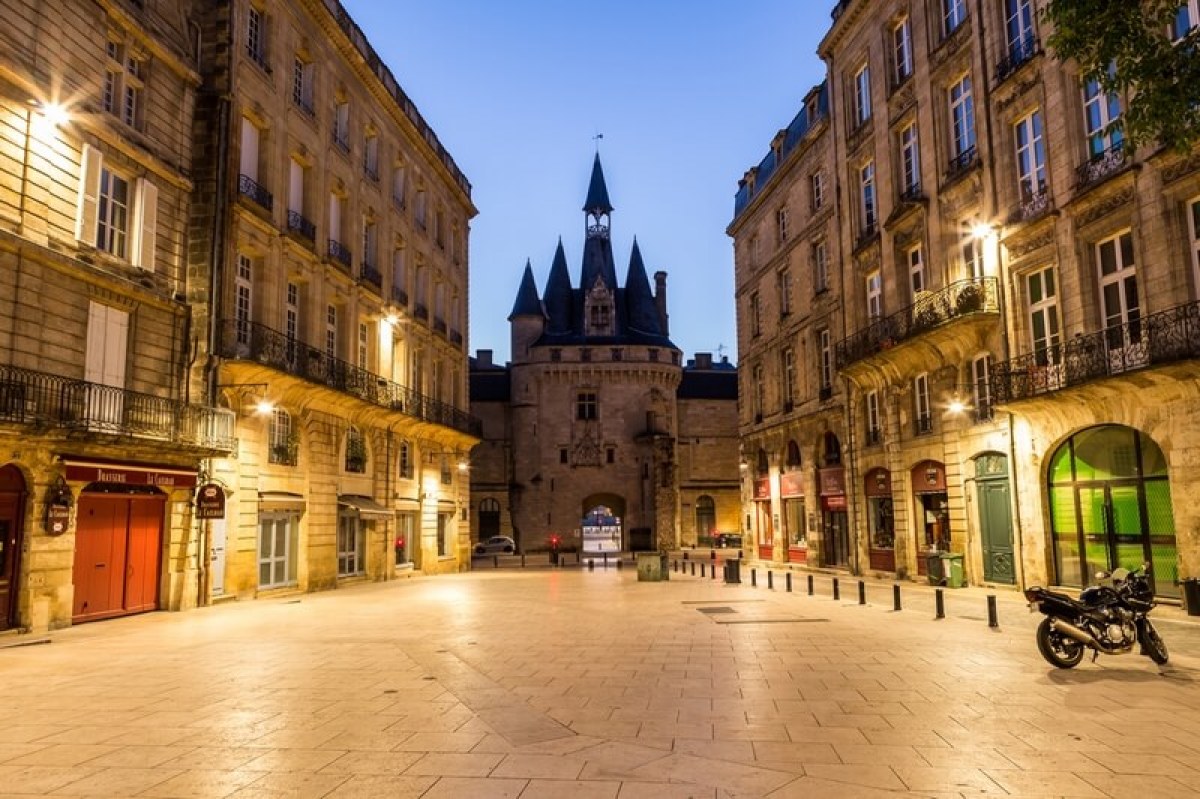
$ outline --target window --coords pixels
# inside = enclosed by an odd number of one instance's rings
[[[1171,27],[1171,35],[1172,41],[1177,42],[1186,36],[1200,24],[1200,0],[1187,0],[1179,7]]]
[[[1022,62],[1032,56],[1036,48],[1034,36],[1032,0],[1006,0],[1006,36],[1009,58],[1015,62]]]
[[[1110,150],[1120,150],[1123,145],[1123,136],[1120,130],[1113,126],[1119,121],[1121,114],[1120,99],[1116,93],[1105,93],[1096,79],[1086,80],[1083,87],[1084,99],[1085,131],[1088,141],[1089,157],[1098,158]]]
[[[410,443],[406,440],[401,440],[398,446],[397,467],[398,477],[402,479],[411,479],[413,476],[413,467],[412,448]]]
[[[750,312],[751,336],[759,336],[762,332],[761,298],[759,292],[753,292],[750,296]]]
[[[126,367],[128,356],[129,313],[114,307],[89,300],[85,348],[85,366],[84,379],[90,383],[124,389],[126,382]],[[106,396],[107,392],[87,392],[86,417],[89,423],[123,425],[124,400],[123,395]]]
[[[247,54],[250,59],[261,67],[266,68],[266,43],[265,16],[262,10],[251,5],[248,10],[246,37]]]
[[[606,449],[606,463],[611,464],[615,463],[615,449],[611,447]]]
[[[785,410],[789,410],[793,407],[794,401],[795,371],[795,356],[794,351],[791,347],[787,347],[782,352],[782,357],[783,397]]]
[[[930,407],[928,375],[923,373],[915,377],[913,387],[915,422],[915,434],[920,435],[931,433],[933,428]]]
[[[967,15],[967,11],[966,0],[941,0],[942,4],[943,35],[948,36],[960,27]]]
[[[749,252],[750,264],[756,267],[759,265],[761,252],[759,236],[755,235],[749,239]]]
[[[902,188],[903,196],[912,198],[920,193],[920,162],[918,137],[916,123],[914,122],[906,126],[900,133],[900,140],[902,175]]]
[[[379,178],[378,158],[379,152],[379,137],[373,133],[368,133],[364,139],[363,156],[363,166],[364,174],[372,181],[378,182]]]
[[[812,253],[812,259],[814,274],[814,285],[815,293],[821,293],[828,290],[828,269],[827,248],[825,242],[820,241],[813,244]]]
[[[285,314],[286,358],[289,364],[295,363],[297,356],[297,346],[299,330],[299,287],[296,283],[288,282],[286,289]]]
[[[963,77],[949,88],[949,96],[952,126],[952,135],[951,142],[953,155],[957,158],[973,157],[976,144],[971,80],[969,75]]]
[[[754,366],[753,375],[753,409],[755,423],[761,422],[765,411],[765,376],[763,366],[761,364]]]
[[[336,358],[338,349],[337,335],[338,317],[338,312],[336,306],[332,305],[328,305],[326,311],[325,338],[325,354],[330,358]]]
[[[415,514],[411,512],[399,512],[396,516],[397,525],[396,530],[396,537],[393,545],[395,553],[395,565],[407,564],[411,558],[411,552],[416,543],[414,538],[415,522]],[[498,530],[499,514],[497,509],[496,529]]]
[[[702,495],[697,498],[695,508],[697,543],[703,545],[712,543],[712,538],[715,534],[717,529],[715,503],[714,499],[708,495]]]
[[[875,189],[875,167],[873,161],[869,161],[859,169],[860,200],[860,236],[868,236],[875,233],[877,224],[877,207]]]
[[[296,582],[296,558],[298,527],[296,514],[288,513],[260,513],[258,543],[259,588],[267,589],[291,585]]]
[[[96,248],[120,258],[126,257],[131,199],[128,180],[105,168],[101,170],[98,201],[98,214],[96,238]]]
[[[598,396],[596,392],[592,391],[581,391],[577,393],[576,410],[576,419],[582,421],[593,421],[598,419]]]
[[[776,218],[777,240],[780,245],[787,241],[789,235],[788,226],[788,208],[785,206],[778,209],[776,213]]]
[[[102,104],[105,111],[116,116],[127,125],[134,127],[140,127],[142,119],[145,66],[144,60],[130,52],[130,48],[117,41],[109,40],[106,47],[106,69],[104,78]]]
[[[854,95],[854,127],[861,125],[870,119],[871,115],[870,77],[869,66],[865,63],[856,72],[853,77]]]
[[[822,329],[818,333],[819,371],[819,384],[822,400],[832,395],[833,375],[832,341],[831,332],[827,329]]]
[[[338,515],[337,542],[337,572],[339,577],[350,576],[361,574],[364,570],[363,556],[365,537],[365,522],[355,513],[344,509]]]
[[[373,220],[369,217],[364,217],[362,226],[363,234],[363,248],[361,266],[364,269],[373,269],[377,262],[376,248],[377,236],[377,226]]]
[[[423,189],[418,189],[415,203],[414,214],[414,220],[423,230],[426,226],[427,202],[427,192]]]
[[[824,205],[825,194],[823,172],[818,171],[810,175],[810,180],[812,207],[813,211],[821,209]]]
[[[568,448],[562,447],[559,451],[559,463],[564,465],[569,463]]]
[[[344,464],[344,472],[362,474],[366,472],[367,460],[367,450],[365,438],[357,427],[352,426],[347,429],[345,441]]]
[[[252,327],[253,261],[248,255],[239,253],[235,284],[234,313],[237,345],[247,346],[251,343]]]
[[[873,322],[882,317],[882,286],[881,273],[878,269],[866,275],[866,297],[868,321]]]
[[[993,416],[993,412],[990,397],[990,387],[989,376],[991,364],[991,359],[988,354],[975,358],[972,364],[972,387],[975,421],[981,421],[990,420]]]
[[[984,273],[983,248],[983,240],[971,232],[966,232],[961,246],[962,266],[962,277],[972,279],[982,277]]]
[[[135,266],[149,270],[154,270],[156,257],[157,186],[142,177],[134,181],[106,167],[101,151],[85,143],[82,149],[80,181],[76,220],[76,238],[118,258],[126,258]]]
[[[293,220],[289,217],[293,214],[303,217],[304,212],[304,200],[305,194],[306,172],[304,165],[293,157],[289,159],[289,190],[288,199],[289,225]]]
[[[1059,359],[1060,329],[1054,267],[1045,267],[1029,275],[1026,279],[1029,307],[1031,336],[1036,362],[1041,366],[1057,363]]]
[[[357,366],[362,369],[369,370],[369,325],[365,322],[360,322],[358,326],[357,355]]]
[[[241,122],[240,173],[256,184],[259,180],[260,142],[263,133],[251,118],[243,116]],[[242,186],[241,192],[254,194]]]
[[[333,142],[344,152],[349,152],[350,147],[349,140],[350,135],[349,124],[349,114],[350,110],[349,103],[344,101],[340,101],[335,104],[333,113],[332,128]]]
[[[394,169],[392,177],[392,198],[394,203],[398,208],[403,209],[406,203],[406,168],[404,164],[397,164]]]
[[[866,418],[866,444],[873,445],[880,443],[881,437],[879,406],[879,397],[877,391],[871,391],[866,396],[865,410]]]
[[[777,294],[779,299],[780,315],[785,317],[791,313],[791,294],[790,289],[791,283],[790,270],[784,269],[777,272]]]
[[[439,557],[447,557],[451,551],[451,547],[452,513],[444,512],[440,512],[437,516],[437,548]]]
[[[392,267],[392,300],[402,305],[407,305],[408,276],[407,272],[406,253],[404,247],[398,247],[393,250]]]
[[[1196,198],[1188,204],[1188,221],[1191,244],[1191,253],[1193,262],[1194,278],[1194,289],[1196,296],[1200,296],[1200,198]]]
[[[922,253],[922,249],[919,245],[908,250],[906,254],[909,271],[910,281],[911,298],[915,302],[921,292],[926,291],[926,280]]]
[[[911,24],[909,18],[905,17],[895,24],[892,30],[892,45],[895,85],[899,85],[911,76],[913,68],[912,53]]]
[[[1099,273],[1102,318],[1105,326],[1110,358],[1114,357],[1114,352],[1141,341],[1140,307],[1132,232],[1126,231],[1096,244]],[[1120,358],[1123,366],[1131,365],[1126,358]]]
[[[1040,111],[1036,110],[1017,122],[1014,128],[1014,136],[1016,144],[1018,183],[1022,203],[1044,194],[1046,182],[1045,156]]]
[[[297,54],[293,59],[292,90],[292,103],[310,117],[314,115],[314,91],[313,82],[314,69],[312,64]]]
[[[288,412],[277,407],[272,413],[268,434],[268,463],[293,466],[297,463],[298,448],[293,429],[292,418]]]

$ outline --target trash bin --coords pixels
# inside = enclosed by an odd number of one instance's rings
[[[729,559],[724,562],[724,582],[727,584],[741,584],[740,574],[741,559]]]
[[[925,555],[926,559],[928,581],[930,585],[942,585],[945,580],[945,576],[941,554],[937,552],[930,552]]]
[[[667,554],[660,552],[637,552],[636,559],[638,581],[662,581],[670,579],[667,563]]]
[[[950,588],[962,588],[965,584],[965,580],[963,564],[963,555],[956,553],[942,553],[944,584]]]
[[[1184,605],[1187,615],[1192,616],[1200,616],[1200,578],[1188,578],[1181,581]]]

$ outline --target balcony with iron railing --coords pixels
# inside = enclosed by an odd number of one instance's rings
[[[331,139],[336,149],[345,154],[349,154],[350,150],[350,145],[348,132],[336,124],[331,135]]]
[[[1128,161],[1128,153],[1124,145],[1124,140],[1113,143],[1108,149],[1093,155],[1076,169],[1077,184],[1077,190],[1083,190],[1099,183],[1111,176],[1123,170]]]
[[[1030,35],[1022,38],[1015,42],[1010,43],[1007,55],[997,63],[995,74],[995,83],[998,85],[1013,75],[1025,64],[1030,61],[1041,52],[1037,37]]]
[[[382,276],[379,270],[371,264],[367,262],[363,262],[360,267],[360,278],[362,283],[374,289],[377,294],[381,291],[382,283]]]
[[[979,162],[978,148],[972,145],[953,156],[950,160],[945,174],[942,179],[945,184],[955,181],[975,168]]]
[[[354,397],[364,402],[434,424],[445,426],[476,437],[481,436],[481,422],[467,412],[377,375],[301,342],[280,332],[256,323],[225,320],[220,325],[219,355],[230,360],[255,362],[307,381]]]
[[[273,199],[272,194],[250,177],[244,174],[239,174],[238,186],[239,194],[249,199],[266,210],[271,211],[273,207]]]
[[[1106,329],[1072,338],[993,366],[990,377],[991,398],[994,404],[1001,405],[1028,400],[1097,380],[1114,377],[1157,366],[1200,359],[1200,302],[1193,302]]]
[[[449,332],[449,339],[452,344],[460,347],[463,342],[463,336],[458,330],[452,329]]]
[[[144,441],[165,442],[184,448],[227,454],[235,448],[235,414],[230,410],[191,404],[168,398],[12,366],[0,365],[0,423],[67,429],[74,434],[114,435]]]
[[[933,421],[932,416],[928,413],[920,414],[914,417],[914,436],[920,436],[929,435],[933,433]]]
[[[332,238],[328,240],[328,254],[331,259],[342,267],[348,272],[351,268],[352,258],[351,254],[347,247],[340,242]]]
[[[432,327],[435,332],[445,336],[447,332],[447,324],[444,319],[435,315]]]
[[[881,428],[876,427],[872,428],[867,428],[865,434],[865,444],[868,446],[872,446],[879,445],[882,441],[882,432]]]
[[[289,210],[287,220],[287,227],[289,232],[297,235],[311,243],[315,243],[316,233],[315,224],[306,218],[299,211]]]
[[[391,291],[391,296],[392,302],[401,307],[407,307],[409,303],[409,296],[407,291],[397,286],[392,286]]]
[[[931,292],[902,310],[877,320],[838,343],[835,348],[835,363],[840,370],[886,351],[903,342],[939,328],[960,318],[983,314],[999,314],[998,278],[992,277],[978,277],[955,282],[935,292]]]
[[[1045,181],[1038,181],[1036,188],[1029,179],[1021,180],[1020,189],[1020,203],[1009,219],[1011,223],[1029,222],[1042,217],[1051,209],[1050,198]]]
[[[420,302],[416,302],[413,309],[413,314],[415,318],[425,321],[428,321],[429,315],[428,307],[424,304]]]

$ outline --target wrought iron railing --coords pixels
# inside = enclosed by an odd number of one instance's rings
[[[958,281],[919,299],[911,305],[895,313],[877,320],[838,343],[834,349],[837,368],[842,369],[853,363],[876,354],[893,346],[958,318],[978,313],[997,313],[999,309],[998,280],[994,277],[981,277]]]
[[[284,441],[279,441],[272,444],[269,449],[268,459],[269,463],[279,465],[294,466],[298,464],[299,446],[298,440],[294,437]]]
[[[393,286],[391,290],[391,299],[396,304],[403,307],[407,307],[409,302],[409,296],[406,290],[397,286]]]
[[[328,256],[347,270],[351,268],[352,257],[350,252],[347,247],[340,242],[331,238],[328,242]]]
[[[1016,72],[1020,67],[1029,61],[1040,52],[1039,44],[1037,38],[1032,36],[1027,36],[1014,43],[1010,44],[1008,55],[997,64],[995,82],[999,84]]]
[[[949,163],[945,177],[947,181],[952,180],[972,169],[976,164],[978,160],[978,151],[975,146],[971,146],[952,157]]]
[[[350,144],[348,134],[345,130],[341,130],[336,125],[332,132],[332,142],[341,152],[349,154],[350,150]]]
[[[1118,141],[1102,152],[1096,154],[1077,168],[1077,187],[1083,189],[1099,182],[1121,170],[1126,164],[1128,155],[1123,141]]]
[[[481,422],[467,412],[384,378],[294,339],[279,331],[254,323],[226,320],[221,323],[219,354],[226,359],[255,361],[286,372],[300,378],[356,397],[366,402],[436,424],[442,425],[476,436],[481,436]]]
[[[824,402],[830,400],[833,395],[833,385],[824,385],[819,387],[818,397],[820,402]]]
[[[293,104],[309,118],[315,118],[316,113],[312,99],[293,93]]]
[[[933,420],[930,414],[919,415],[914,418],[914,435],[919,436],[928,435],[933,432]]]
[[[1030,180],[1024,180],[1021,186],[1021,202],[1011,221],[1016,222],[1026,222],[1043,216],[1050,208],[1050,201],[1048,192],[1044,181],[1039,181],[1035,189],[1032,185]]]
[[[273,209],[273,199],[272,194],[250,177],[244,174],[240,174],[238,184],[239,193],[269,211]]]
[[[449,332],[449,339],[452,344],[457,345],[461,345],[463,341],[462,334],[458,330],[452,329]]]
[[[419,302],[414,305],[413,312],[414,317],[423,320],[427,321],[429,317],[428,307],[424,304]]]
[[[882,430],[879,428],[868,428],[866,431],[866,446],[872,446],[880,444],[882,440]]]
[[[991,396],[997,404],[1029,399],[1099,379],[1115,376],[1156,365],[1200,358],[1200,302],[1194,302],[1085,335],[1078,335],[1063,343],[1059,343],[993,366],[990,377]]]
[[[66,428],[70,430],[151,440],[223,452],[235,449],[235,414],[230,410],[190,404],[178,400],[6,365],[0,365],[0,421],[24,424]]]
[[[379,171],[376,165],[364,164],[363,168],[364,176],[373,182],[378,183],[379,181]]]
[[[365,283],[374,288],[377,292],[381,289],[382,283],[382,276],[379,270],[369,263],[363,262],[360,267],[361,271],[361,280]]]
[[[433,320],[433,328],[435,332],[445,335],[447,332],[447,322],[442,318],[435,316]]]
[[[916,182],[903,188],[899,196],[900,202],[919,202],[925,199],[920,182]]]
[[[878,224],[873,221],[863,225],[863,226],[856,239],[855,246],[856,250],[866,247],[877,239],[879,232]]]
[[[300,212],[289,210],[287,221],[288,230],[295,233],[311,242],[315,242],[316,232],[315,224],[303,216]]]

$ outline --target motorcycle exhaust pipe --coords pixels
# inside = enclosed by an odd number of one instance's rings
[[[1059,618],[1051,618],[1051,627],[1054,631],[1105,654],[1122,654],[1129,651],[1128,649],[1107,647],[1086,631]]]

